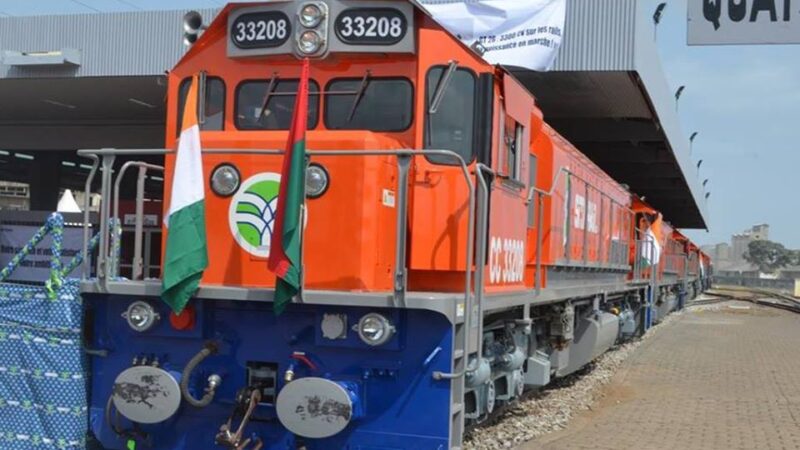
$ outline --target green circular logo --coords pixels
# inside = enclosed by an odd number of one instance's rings
[[[238,244],[246,251],[252,255],[265,258],[269,256],[270,250],[270,243],[277,213],[277,203],[281,178],[280,174],[268,172],[255,175],[246,180],[232,199],[229,212],[229,222],[231,231]]]

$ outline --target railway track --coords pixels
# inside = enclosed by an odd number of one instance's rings
[[[710,299],[696,300],[688,305],[699,305],[715,303],[724,301],[735,300],[748,302],[763,306],[775,308],[797,313],[800,313],[800,299],[783,293],[765,289],[741,287],[737,286],[718,286],[705,292],[706,296],[711,297]]]

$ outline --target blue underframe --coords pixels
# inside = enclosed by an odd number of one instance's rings
[[[236,391],[246,385],[246,365],[248,361],[270,362],[278,365],[278,390],[283,386],[283,374],[292,362],[291,356],[294,351],[304,351],[319,367],[317,372],[300,365],[296,377],[312,376],[357,383],[363,416],[354,419],[344,431],[334,437],[318,440],[302,439],[308,450],[352,449],[357,450],[448,449],[450,406],[450,381],[433,381],[433,371],[451,371],[452,326],[444,316],[430,311],[306,305],[291,305],[283,315],[275,317],[271,303],[193,299],[198,321],[192,331],[177,331],[170,326],[168,308],[157,298],[94,294],[85,296],[91,329],[90,347],[94,350],[108,350],[108,356],[93,356],[90,407],[91,430],[107,449],[126,449],[126,440],[116,435],[105,421],[104,410],[115,379],[136,358],[158,358],[161,368],[179,374],[189,360],[211,339],[221,345],[220,353],[205,360],[194,373],[190,384],[199,398],[207,377],[213,373],[221,374],[223,381],[213,403],[205,409],[195,409],[184,402],[174,417],[158,425],[140,427],[148,434],[150,443],[141,442],[139,448],[158,450],[215,449],[214,436],[232,412]],[[262,438],[266,450],[295,449],[295,437],[279,423],[272,404],[257,407],[248,431]],[[396,335],[382,347],[368,347],[350,327],[368,312],[378,312],[390,318],[397,327]],[[151,330],[142,334],[132,331],[121,316],[131,302],[144,299],[158,309],[163,319]],[[347,314],[348,332],[345,339],[331,340],[321,337],[320,324],[324,314]],[[130,429],[132,424],[123,418],[122,425]]]

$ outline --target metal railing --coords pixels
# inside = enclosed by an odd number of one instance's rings
[[[132,264],[131,279],[136,280],[141,278],[143,271],[142,246],[143,237],[144,199],[144,186],[148,170],[155,170],[163,173],[164,167],[140,161],[127,161],[121,168],[114,185],[113,204],[113,218],[116,223],[122,224],[119,213],[120,205],[120,201],[119,196],[121,183],[127,171],[131,167],[138,167],[138,171],[135,206],[134,239],[134,254]],[[113,268],[115,277],[119,275],[118,271],[120,263],[118,252],[113,251],[108,255],[109,261],[109,267]],[[112,233],[111,240],[111,248],[116,249],[120,244],[121,233]]]
[[[474,297],[472,291],[475,246],[481,249],[481,258],[485,259],[486,233],[476,235],[475,229],[476,213],[476,203],[475,186],[467,164],[459,154],[449,150],[404,150],[311,150],[306,153],[311,157],[356,157],[379,156],[396,157],[398,166],[397,194],[396,209],[395,264],[393,278],[393,299],[395,306],[404,307],[407,288],[407,247],[409,178],[411,159],[415,156],[437,156],[449,158],[457,162],[468,190],[468,208],[467,251],[465,265],[464,301],[465,305],[464,323],[467,331],[464,335],[464,349],[469,347],[470,327]],[[90,192],[91,184],[99,166],[103,166],[101,184],[100,251],[97,263],[98,282],[102,290],[108,291],[108,279],[114,277],[117,257],[109,253],[109,246],[114,247],[117,237],[109,238],[110,207],[109,196],[112,184],[114,160],[118,156],[163,156],[175,151],[164,149],[122,150],[118,149],[78,150],[79,155],[93,160],[93,165],[86,182],[86,192]],[[118,216],[118,195],[122,178],[129,167],[138,166],[142,177],[142,170],[163,170],[162,167],[140,162],[129,162],[124,165],[114,184],[114,217]],[[236,154],[274,156],[283,155],[284,151],[264,149],[205,149],[201,153],[232,155]],[[88,253],[88,216],[84,224],[84,258]],[[482,185],[483,198],[488,198],[488,189],[483,180]],[[137,223],[142,221],[142,210],[136,207]],[[141,238],[142,230],[138,227],[135,232],[137,240]],[[137,183],[137,201],[141,192]],[[482,284],[483,276],[482,269],[479,276]],[[462,377],[462,374],[443,374]],[[303,263],[303,252],[301,251],[301,267]],[[301,303],[303,290],[301,285],[300,294]],[[487,215],[488,211],[483,211],[482,216]]]
[[[654,263],[656,250],[654,241],[650,239],[637,239],[635,242],[635,251],[633,259],[633,270],[631,280],[637,282],[649,280],[653,277],[653,272],[657,270],[658,265]]]
[[[665,262],[663,270],[665,273],[682,275],[685,269],[685,265],[686,255],[682,253],[668,253],[663,256]]]
[[[475,283],[475,293],[478,310],[478,328],[477,332],[478,342],[476,350],[477,354],[475,359],[479,364],[482,359],[483,349],[483,330],[484,324],[482,319],[484,315],[485,276],[486,262],[487,238],[489,233],[488,226],[490,189],[485,177],[486,174],[491,175],[493,180],[496,175],[494,171],[489,167],[479,162],[476,166],[476,176],[478,180],[480,189],[480,193],[477,209],[478,220],[476,233],[478,237],[482,242],[477,248]],[[468,327],[466,334],[471,334]]]
[[[699,271],[699,261],[698,257],[696,253],[690,253],[687,258],[687,271],[688,275],[698,275]]]
[[[609,248],[605,249],[603,235],[606,214],[604,198],[608,200],[610,221],[608,229],[612,237],[615,224],[614,205],[628,216],[628,221],[632,221],[633,213],[631,209],[615,200],[601,189],[581,176],[576,174],[565,167],[561,167],[557,172],[548,192],[534,186],[530,186],[527,201],[528,205],[531,201],[537,200],[536,225],[537,229],[536,244],[536,268],[535,281],[537,293],[540,289],[541,281],[541,251],[543,238],[542,233],[544,210],[544,197],[553,197],[563,173],[566,177],[568,183],[572,177],[584,183],[585,191],[585,209],[583,217],[583,241],[581,257],[579,261],[573,261],[571,253],[571,245],[573,232],[572,213],[572,194],[571,189],[567,189],[566,195],[567,209],[565,220],[567,232],[565,238],[563,262],[568,264],[577,263],[587,266],[589,262],[588,246],[589,232],[588,214],[589,194],[595,190],[600,196],[600,221],[598,225],[597,242],[598,253],[597,257],[601,265],[606,264],[606,267],[617,268],[630,267],[629,255],[631,241],[624,239],[611,239]]]

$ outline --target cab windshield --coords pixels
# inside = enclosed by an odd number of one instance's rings
[[[236,128],[242,130],[288,130],[291,124],[292,115],[299,83],[297,79],[285,80],[262,80],[244,81],[238,87],[236,97]],[[308,128],[313,129],[317,127],[319,106],[319,86],[313,79],[309,84],[309,95]]]
[[[411,126],[413,115],[413,86],[409,80],[402,78],[348,78],[346,79],[335,79],[327,85],[325,99],[325,127],[332,130],[365,130],[381,132],[393,132],[404,131]]]

